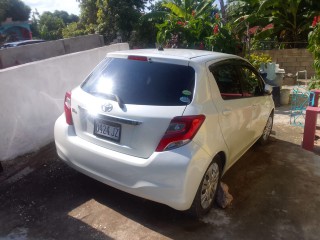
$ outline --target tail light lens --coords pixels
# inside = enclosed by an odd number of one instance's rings
[[[69,92],[66,92],[65,96],[64,105],[64,110],[66,119],[66,123],[69,125],[73,125],[72,115],[71,106],[71,92],[67,91]]]
[[[158,152],[164,151],[180,147],[190,142],[196,134],[200,128],[205,119],[205,115],[198,115],[196,116],[186,116],[176,117],[172,119],[167,130],[165,134],[159,143],[156,149],[157,153]]]

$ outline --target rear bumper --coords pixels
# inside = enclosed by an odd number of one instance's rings
[[[196,143],[192,142],[180,148],[171,151],[161,152],[155,152],[147,159],[131,156],[110,150],[91,143],[80,138],[76,135],[73,126],[66,125],[64,116],[63,115],[57,119],[54,130],[56,147],[59,157],[77,170],[97,180],[116,188],[134,195],[167,205],[178,210],[186,210],[190,208],[203,175],[208,166],[211,161],[211,157],[200,147]]]

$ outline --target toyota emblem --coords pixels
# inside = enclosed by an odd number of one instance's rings
[[[101,108],[103,112],[108,112],[112,111],[113,107],[113,105],[109,103],[102,105]]]

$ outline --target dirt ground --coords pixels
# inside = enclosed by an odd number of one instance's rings
[[[274,133],[269,144],[265,146],[253,146],[227,173],[223,178],[234,198],[232,205],[224,210],[215,208],[205,217],[198,220],[190,218],[186,213],[176,211],[168,207],[136,197],[109,187],[77,172],[64,164],[56,155],[54,144],[49,145],[37,152],[9,161],[3,162],[4,172],[0,174],[0,239],[123,239],[291,239],[320,239],[320,156],[316,153],[305,151],[300,147],[304,128],[289,126],[289,113],[287,108],[278,108],[275,116]]]

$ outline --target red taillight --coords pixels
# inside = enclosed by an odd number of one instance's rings
[[[148,61],[148,58],[144,56],[134,56],[130,55],[129,57],[128,55],[128,60],[145,61]]]
[[[64,105],[64,110],[66,119],[66,123],[70,125],[73,125],[72,115],[71,106],[71,92],[67,91],[69,92],[66,92],[65,96]]]
[[[176,117],[172,119],[167,130],[165,134],[159,143],[156,149],[157,152],[168,150],[182,146],[186,144],[191,141],[196,134],[200,128],[205,119],[205,115],[198,115],[196,116],[188,116]]]

